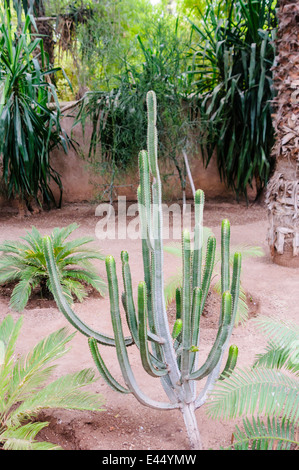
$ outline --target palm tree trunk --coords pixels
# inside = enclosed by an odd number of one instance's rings
[[[269,214],[269,223],[268,240],[274,263],[286,266],[299,267],[299,44],[298,40],[299,30],[299,5],[298,0],[280,0],[278,9],[277,54],[274,70],[274,83],[277,93],[274,105],[275,110],[274,119],[274,126],[276,134],[276,141],[272,152],[276,162],[275,171],[268,184],[266,200]]]

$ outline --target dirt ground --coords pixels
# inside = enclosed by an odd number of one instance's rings
[[[91,388],[103,396],[104,412],[83,412],[59,410],[43,411],[40,417],[50,423],[39,438],[60,444],[66,450],[187,450],[189,446],[182,417],[178,411],[157,411],[143,407],[132,395],[123,395],[113,392],[100,377]],[[256,354],[263,351],[267,340],[257,329],[255,322],[257,316],[262,315],[299,322],[299,270],[275,265],[270,258],[266,240],[267,226],[267,213],[263,205],[250,206],[213,200],[206,203],[203,223],[214,231],[219,245],[220,224],[224,217],[231,221],[231,245],[248,244],[263,247],[265,257],[244,260],[242,271],[242,282],[250,300],[250,317],[246,323],[235,328],[230,341],[239,347],[239,366],[251,366]],[[17,239],[34,225],[44,234],[50,233],[54,227],[76,222],[81,225],[73,236],[90,235],[94,237],[98,219],[95,215],[95,204],[68,204],[61,209],[41,213],[19,221],[13,208],[5,207],[0,208],[0,241]],[[42,338],[63,326],[70,326],[52,301],[33,299],[23,313],[23,325],[16,352],[24,354]],[[204,448],[216,450],[229,444],[237,421],[227,422],[209,419],[203,406],[196,413]],[[141,245],[139,240],[99,240],[95,238],[94,246],[101,249],[104,253],[116,256],[119,277],[121,272],[120,253],[123,248],[129,251],[134,290],[142,278]],[[81,304],[76,302],[74,309],[83,320],[99,331],[112,333],[109,310],[109,298],[92,295]],[[53,380],[63,374],[94,366],[85,337],[77,333],[71,343],[71,349],[58,363],[53,375]],[[200,349],[202,360],[206,357],[215,337],[219,312],[217,300],[211,295],[208,308],[202,324]],[[165,396],[158,380],[146,375],[141,366],[138,352],[133,346],[128,352],[140,387],[153,398],[165,400]],[[113,375],[122,381],[118,365],[112,348],[102,347],[101,351]],[[165,280],[174,273],[178,266],[178,259],[165,253]],[[16,320],[20,314],[9,311],[9,296],[0,295],[0,320],[10,312]],[[99,273],[106,278],[104,263],[98,262]],[[173,308],[169,308],[170,321],[174,315]]]

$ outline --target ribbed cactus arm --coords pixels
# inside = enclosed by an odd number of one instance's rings
[[[153,249],[152,215],[151,198],[151,194],[150,171],[148,153],[144,150],[139,153],[138,163],[139,161],[139,168],[140,182],[137,193],[138,197],[140,220],[141,229],[141,233],[142,239],[146,239],[148,245],[150,249]]]
[[[166,363],[163,368],[159,368],[155,367],[156,365],[152,360],[148,345],[147,322],[147,300],[146,285],[144,281],[139,283],[138,288],[138,327],[140,350],[141,360],[144,368],[148,374],[154,377],[160,377],[168,373]]]
[[[230,222],[225,218],[222,222],[221,231],[221,293],[228,291],[230,287]]]
[[[130,267],[128,262],[129,256],[126,251],[121,251],[122,269],[122,273],[124,289],[124,304],[125,310],[127,317],[127,322],[135,344],[139,347],[138,330],[135,307],[134,303],[132,287],[132,283]]]
[[[88,326],[77,316],[68,303],[65,298],[61,287],[59,275],[55,259],[51,237],[47,236],[43,238],[43,250],[47,266],[49,277],[51,283],[53,295],[58,308],[60,311],[73,326],[84,335],[88,337],[94,337],[98,343],[109,346],[115,346],[115,341],[113,337],[99,333]],[[125,342],[127,346],[133,344],[132,338],[126,338]]]
[[[149,156],[150,170],[154,177],[157,177],[158,169],[157,161],[158,145],[158,141],[156,124],[157,118],[157,109],[156,96],[153,91],[149,91],[146,96],[147,106],[148,120],[147,143],[148,152]]]
[[[221,321],[215,341],[207,358],[204,364],[197,370],[193,372],[189,375],[189,379],[193,380],[199,380],[205,377],[211,373],[217,366],[222,357],[226,343],[226,342],[229,337],[231,329],[231,325],[233,324],[232,317],[232,297],[230,292],[225,292],[222,297],[222,302]]]
[[[232,372],[235,368],[237,363],[238,353],[238,347],[235,345],[231,345],[229,349],[227,361],[223,370],[219,378],[219,380],[223,380],[231,375]]]
[[[106,258],[106,267],[108,279],[111,317],[115,340],[118,360],[124,380],[128,388],[141,404],[157,409],[172,409],[180,407],[178,403],[165,403],[154,400],[144,394],[140,389],[133,374],[129,360],[123,332],[119,308],[119,297],[115,261],[111,255]]]
[[[190,363],[189,365],[190,355],[190,351],[192,335],[191,328],[191,287],[190,283],[191,279],[191,253],[190,234],[188,230],[184,230],[182,236],[182,253],[183,267],[182,265],[183,273],[182,298],[182,350],[181,369],[182,381],[189,373]]]
[[[200,320],[202,312],[202,289],[198,287],[193,288],[192,309],[192,346],[194,349],[190,356],[190,371],[193,371],[196,359],[198,355],[197,349],[199,345],[200,329]]]
[[[241,253],[237,252],[234,254],[233,267],[232,278],[231,289],[230,291],[232,296],[233,306],[233,318],[235,319],[237,312],[239,299],[240,287],[241,265],[242,257]]]
[[[100,374],[112,389],[118,392],[123,393],[132,393],[116,381],[107,368],[103,359],[98,349],[97,343],[94,338],[88,338],[88,342],[90,350],[92,356],[96,366]]]
[[[204,197],[204,192],[201,190],[197,190],[195,194],[194,201],[195,218],[194,233],[194,243],[192,275],[192,285],[193,289],[196,287],[201,287],[202,256],[203,242],[203,219]]]
[[[216,240],[215,236],[210,236],[207,241],[206,257],[205,264],[201,287],[202,291],[202,312],[204,307],[209,290],[213,271],[214,267],[215,260],[216,244]]]

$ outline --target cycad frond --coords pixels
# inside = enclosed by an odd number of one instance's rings
[[[36,435],[45,427],[49,424],[46,422],[34,422],[32,423],[28,423],[22,426],[11,427],[7,429],[0,435],[0,439],[3,443],[3,449],[6,450],[61,450],[60,446],[46,442],[39,442],[35,440]]]
[[[299,415],[299,385],[297,379],[288,375],[285,371],[278,371],[270,369],[258,367],[259,368],[241,370],[237,369],[226,380],[218,382],[207,403],[207,413],[214,418],[234,418],[238,416],[251,415],[255,412],[259,414],[267,414],[278,415],[297,422]]]
[[[79,281],[83,281],[89,284],[95,289],[103,296],[106,292],[106,284],[101,278],[91,271],[85,271],[81,269],[69,269],[65,271],[63,278],[68,277],[79,280]]]
[[[93,241],[93,237],[82,237],[77,239],[67,242],[64,244],[62,249],[57,256],[57,263],[62,258],[74,253],[84,251],[84,247],[83,249],[82,246],[89,243]]]
[[[51,237],[53,242],[53,246],[59,246],[63,245],[63,243],[68,236],[78,228],[80,227],[77,223],[73,223],[63,228],[58,227],[54,228],[52,232]]]
[[[51,334],[46,338],[42,340],[28,353],[26,357],[20,357],[15,363],[11,377],[9,390],[6,399],[6,405],[12,405],[13,403],[21,401],[27,398],[33,391],[47,380],[54,366],[48,367],[48,365],[66,353],[66,344],[72,339],[73,335],[69,335],[67,328],[63,328]]]
[[[293,444],[298,447],[299,443],[295,433],[295,426],[287,420],[281,420],[275,417],[269,418],[268,416],[266,424],[262,419],[253,417],[251,421],[246,417],[243,421],[244,432],[237,425],[234,434],[234,441],[232,445],[235,450],[248,450],[249,448],[252,450],[289,450]]]
[[[35,440],[37,433],[49,423],[31,422],[42,408],[63,408],[68,409],[102,411],[103,397],[81,389],[94,382],[95,372],[88,368],[75,373],[66,375],[51,383],[49,379],[50,374],[55,366],[54,362],[68,351],[66,347],[75,334],[68,335],[66,327],[54,332],[41,341],[24,357],[14,358],[15,346],[22,323],[22,317],[15,323],[9,314],[0,325],[0,420],[1,424],[0,433],[0,443],[5,449],[24,450],[51,450],[59,447],[48,443],[40,443]]]
[[[256,320],[256,324],[261,331],[269,337],[266,353],[256,355],[256,360],[254,366],[263,366],[273,368],[284,368],[289,370],[298,375],[299,371],[299,326],[287,320],[274,320],[268,317],[262,316]]]
[[[102,411],[100,405],[100,401],[97,395],[90,392],[79,390],[94,382],[95,372],[91,369],[85,369],[73,374],[68,374],[47,385],[35,393],[30,395],[18,408],[11,413],[7,424],[14,426],[23,422],[29,417],[36,416],[42,409],[57,408],[96,411]]]
[[[20,312],[25,308],[30,296],[33,289],[39,284],[39,280],[33,278],[31,279],[21,279],[18,283],[14,288],[10,300],[10,307],[14,310]]]
[[[26,231],[28,232],[27,233],[24,237],[20,237],[24,240],[31,246],[34,252],[38,251],[41,252],[42,252],[42,236],[35,226],[32,226],[32,228],[31,232]]]
[[[71,277],[65,277],[61,279],[61,283],[62,285],[71,296],[73,302],[74,298],[77,298],[79,302],[81,302],[87,297],[87,293],[83,285],[82,284]]]
[[[7,283],[13,281],[19,281],[12,293],[10,304],[11,308],[17,311],[22,311],[26,306],[32,291],[35,287],[40,286],[41,292],[43,292],[42,287],[46,284],[51,292],[51,287],[44,254],[43,249],[43,238],[39,231],[33,226],[32,231],[27,233],[23,238],[27,244],[10,241],[5,241],[1,246],[3,249],[4,253],[0,258],[0,284]],[[83,237],[69,241],[65,241],[68,236],[79,226],[75,223],[63,228],[54,228],[51,235],[53,242],[53,246],[54,254],[58,269],[60,278],[64,280],[63,290],[69,303],[73,302],[73,294],[81,301],[86,297],[87,293],[84,283],[90,284],[103,295],[106,293],[106,284],[100,276],[96,274],[95,268],[91,262],[94,259],[103,260],[104,256],[98,251],[86,246],[89,243],[94,240],[90,237]],[[79,267],[81,270],[79,273],[75,267]],[[67,269],[70,267],[74,269]]]

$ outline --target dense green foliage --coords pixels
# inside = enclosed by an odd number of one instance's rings
[[[207,165],[216,149],[219,173],[229,187],[233,188],[237,195],[247,195],[247,187],[256,181],[258,195],[268,181],[272,166],[270,154],[274,141],[274,133],[271,114],[271,102],[274,97],[272,82],[272,68],[274,61],[274,33],[276,24],[275,7],[273,0],[250,0],[244,3],[239,0],[220,0],[215,8],[215,2],[207,1],[208,7],[200,16],[200,23],[192,23],[193,32],[198,35],[198,40],[192,47],[192,55],[196,80],[194,84],[199,95],[201,128],[200,139],[208,151],[203,153]]]
[[[272,82],[272,69],[275,54],[274,45],[276,21],[275,5],[272,0],[255,1],[220,0],[216,2],[195,2],[196,7],[183,1],[181,7],[188,14],[190,39],[185,19],[165,12],[154,18],[155,26],[143,18],[138,36],[139,51],[132,37],[133,48],[121,56],[119,46],[123,42],[119,35],[113,39],[117,41],[119,74],[111,73],[112,69],[107,66],[102,84],[106,90],[87,97],[79,114],[79,120],[84,115],[90,117],[93,123],[92,145],[101,141],[103,151],[101,157],[106,161],[107,154],[117,165],[135,161],[136,150],[142,143],[144,128],[143,110],[145,105],[142,96],[151,88],[157,93],[161,118],[158,123],[160,154],[167,156],[177,169],[183,189],[185,184],[184,163],[180,161],[180,154],[190,138],[192,129],[196,129],[198,142],[203,148],[202,155],[207,166],[216,151],[219,175],[238,196],[247,196],[248,185],[256,184],[257,196],[266,185],[273,166],[270,155],[274,140],[271,103],[274,97]],[[89,60],[94,55],[90,47],[88,56]]]
[[[43,246],[43,237],[34,226],[31,232],[27,232],[26,236],[22,237],[22,241],[4,241],[0,246],[0,251],[4,251],[0,259],[0,284],[16,283],[11,296],[10,305],[14,310],[21,311],[25,308],[33,290],[38,288],[43,296],[47,296],[49,292],[53,292],[53,287],[50,281]],[[105,283],[97,273],[90,260],[94,259],[103,260],[103,255],[99,252],[85,246],[93,240],[89,237],[82,237],[71,240],[66,240],[79,225],[75,223],[63,228],[55,228],[51,235],[54,253],[64,294],[70,304],[76,297],[80,302],[86,297],[87,293],[85,284],[91,286],[103,295],[105,291]]]
[[[268,344],[265,352],[257,355],[256,360],[252,368],[244,369],[236,368],[230,377],[218,382],[209,399],[207,405],[208,414],[215,418],[235,418],[243,415],[243,431],[237,426],[232,447],[237,450],[274,450],[289,449],[299,445],[297,432],[299,419],[298,383],[299,367],[299,341],[299,326],[286,321],[278,321],[265,317],[261,317],[256,321],[261,331],[268,336]]]
[[[155,7],[146,0],[130,0],[101,2],[88,0],[68,2],[61,0],[57,2],[36,0],[35,6],[42,4],[46,14],[57,19],[52,23],[55,33],[56,63],[65,65],[78,95],[72,93],[62,72],[58,72],[59,99],[82,97],[87,90],[78,112],[77,121],[83,124],[90,118],[93,126],[89,152],[90,161],[98,171],[110,176],[110,191],[117,171],[136,164],[138,148],[143,148],[144,130],[144,97],[149,88],[156,92],[159,104],[159,120],[158,124],[160,156],[168,159],[173,170],[178,172],[182,188],[186,186],[186,169],[181,155],[183,148],[192,153],[195,145],[201,145],[206,166],[216,152],[220,178],[235,191],[237,198],[247,195],[248,186],[256,185],[258,196],[267,184],[273,165],[270,155],[274,140],[271,103],[275,95],[272,83],[272,70],[275,52],[274,46],[276,22],[275,0],[182,0],[171,6],[164,1]],[[28,2],[14,1],[15,5],[28,6]],[[57,121],[53,127],[59,130]]]
[[[188,133],[192,125],[188,108],[188,97],[186,93],[186,74],[184,74],[187,64],[185,57],[187,45],[186,41],[179,31],[179,20],[168,17],[158,17],[156,23],[149,22],[150,31],[148,37],[145,32],[137,36],[137,41],[142,64],[137,64],[126,62],[122,73],[110,79],[112,84],[117,83],[107,90],[88,92],[82,101],[75,125],[80,122],[84,127],[86,120],[90,120],[93,127],[89,156],[94,165],[107,171],[107,162],[111,165],[113,175],[116,169],[123,169],[135,164],[139,149],[146,146],[146,117],[145,95],[149,89],[154,89],[159,103],[158,129],[159,135],[159,149],[161,158],[168,159],[172,162],[178,172],[182,187],[185,185],[184,167],[180,153],[187,145]],[[108,80],[103,85],[111,84]]]
[[[59,174],[51,165],[49,153],[53,148],[61,145],[67,152],[67,139],[60,125],[60,110],[54,85],[46,78],[56,71],[48,68],[44,53],[42,40],[32,36],[30,32],[32,17],[27,15],[21,30],[13,27],[10,10],[6,7],[5,14],[1,15],[0,36],[0,70],[1,92],[0,115],[0,154],[2,162],[3,177],[9,196],[16,196],[30,204],[31,199],[49,203],[55,200],[50,185],[51,180],[57,183],[62,193],[62,186]],[[55,112],[47,105],[53,100],[56,104]]]
[[[39,412],[43,409],[51,408],[55,409],[60,408],[64,409],[102,411],[103,400],[100,395],[81,390],[94,382],[94,372],[90,369],[85,369],[78,372],[62,376],[51,382],[48,382],[55,367],[54,362],[64,355],[68,351],[66,347],[74,335],[69,335],[65,328],[55,331],[41,341],[27,353],[26,357],[16,354],[16,343],[19,337],[22,324],[22,316],[14,323],[13,317],[8,314],[0,324],[0,447],[7,450],[59,450],[60,446],[46,442],[40,442],[35,436],[50,423],[40,422],[37,418]]]

